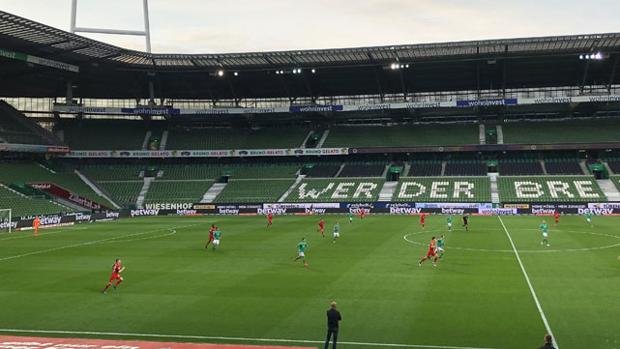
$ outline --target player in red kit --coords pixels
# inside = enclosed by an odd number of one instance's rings
[[[111,277],[110,277],[109,281],[102,291],[104,295],[112,284],[115,290],[123,280],[122,276],[120,274],[124,271],[125,267],[122,266],[122,260],[117,258],[113,266],[112,273]]]
[[[425,218],[426,216],[423,212],[420,216],[420,223],[423,229],[425,228]]]
[[[214,239],[214,233],[217,229],[217,227],[213,224],[212,224],[209,231],[209,239],[205,246],[205,249],[208,248],[209,244],[211,244]]]
[[[321,219],[318,224],[319,226],[319,230],[323,238],[325,237],[324,232],[325,225],[325,221],[322,219]]]
[[[436,238],[433,236],[429,245],[429,248],[426,255],[422,258],[421,258],[419,262],[419,266],[421,266],[423,262],[432,258],[432,262],[433,266],[436,266],[436,263],[438,259],[438,256],[436,252]]]
[[[360,214],[360,219],[363,219],[365,217],[366,213],[365,209],[360,209],[359,216]]]
[[[560,216],[559,211],[556,210],[554,213],[554,217],[555,225],[558,225],[559,223]]]
[[[273,214],[270,212],[267,216],[268,222],[267,227],[270,227],[273,223]]]

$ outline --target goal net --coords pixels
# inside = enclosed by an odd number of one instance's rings
[[[0,231],[6,231],[11,232],[12,209],[0,209]]]

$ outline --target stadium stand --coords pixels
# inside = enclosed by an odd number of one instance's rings
[[[69,169],[58,169],[55,174],[33,162],[0,162],[0,181],[7,183],[22,184],[41,182],[51,182],[72,192],[108,207],[113,207],[111,203],[96,193],[75,174]]]
[[[300,166],[299,164],[269,164],[262,163],[258,164],[227,165],[223,167],[223,173],[234,179],[251,179],[274,178],[294,178],[299,170]]]
[[[0,143],[30,144],[49,145],[57,145],[62,142],[46,130],[4,101],[0,99]]]
[[[249,203],[276,202],[290,187],[294,183],[294,179],[267,179],[263,180],[230,180],[225,188],[215,200],[216,203]]]
[[[187,180],[204,179],[214,179],[222,175],[222,168],[220,165],[208,164],[163,164],[156,167],[163,172],[163,179]]]
[[[590,120],[588,121],[552,121],[530,122],[521,122],[507,123],[503,125],[504,144],[538,144],[561,143],[576,143],[617,142],[620,131],[620,122],[613,120]]]
[[[338,176],[341,177],[378,177],[382,176],[387,164],[383,162],[353,162],[351,163],[346,163],[343,169]]]
[[[171,150],[194,149],[256,149],[279,148],[296,148],[300,146],[310,130],[301,127],[279,128],[264,128],[251,130],[247,129],[215,128],[205,128],[201,129],[180,127],[170,129],[169,134],[168,143],[166,148]]]
[[[129,165],[119,164],[115,165],[103,164],[98,165],[83,165],[78,167],[79,170],[90,178],[97,181],[139,180],[140,178],[140,173],[147,167],[143,165]]]
[[[430,124],[426,125],[373,126],[340,126],[332,127],[323,147],[387,147],[410,146],[443,145],[455,145],[478,144],[478,126],[474,124]]]
[[[545,165],[547,174],[552,175],[584,175],[583,170],[579,164],[578,160],[572,159],[545,159]]]
[[[535,160],[525,159],[516,159],[514,160],[504,160],[499,163],[499,173],[502,175],[544,175],[543,169],[539,161]]]
[[[44,198],[25,197],[12,191],[3,185],[0,185],[0,208],[11,208],[13,217],[46,214],[55,214],[59,213],[70,212],[69,208],[55,204]]]
[[[145,199],[145,204],[152,203],[195,203],[200,201],[204,193],[210,188],[214,181],[173,181],[155,180],[151,185]]]
[[[307,177],[318,178],[328,178],[335,177],[340,169],[341,165],[340,163],[324,163],[322,164],[317,164],[307,170],[306,175]]]
[[[378,178],[367,178],[363,179],[355,178],[335,178],[333,179],[305,179],[299,183],[285,199],[286,202],[363,202],[377,201],[379,192],[385,180]]]
[[[445,171],[444,176],[487,176],[487,168],[486,164],[480,161],[476,160],[453,160],[446,163]]]
[[[442,165],[441,161],[429,160],[425,161],[421,160],[411,162],[411,166],[409,171],[408,176],[414,177],[421,176],[440,176],[442,171]]]
[[[108,120],[83,120],[73,121],[63,120],[62,124],[56,131],[72,149],[81,150],[138,150],[142,148],[147,129],[146,125],[144,121],[123,120],[124,121]]]
[[[610,176],[610,178],[618,190],[620,191],[620,175],[612,175],[614,176]]]
[[[533,176],[521,177],[499,176],[498,181],[499,196],[502,202],[575,202],[602,201],[607,201],[607,199],[601,190],[593,176],[587,176]]]
[[[618,158],[611,158],[607,160],[607,163],[610,169],[616,174],[620,174],[620,159]]]
[[[124,207],[131,207],[135,206],[136,201],[143,185],[143,181],[98,181],[96,184],[118,204]]]
[[[490,178],[486,177],[403,177],[401,178],[391,201],[410,202],[491,202],[491,195]]]

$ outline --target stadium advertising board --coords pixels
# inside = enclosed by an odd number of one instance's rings
[[[282,149],[252,149],[218,150],[157,150],[153,151],[145,150],[88,150],[72,151],[63,156],[70,158],[212,158],[235,157],[262,157],[285,156],[327,155],[349,155],[349,148],[315,148],[311,149],[301,148],[294,148],[286,149]]]
[[[30,186],[37,189],[50,194],[77,205],[90,210],[105,210],[110,209],[102,205],[91,200],[74,193],[52,183],[44,183],[30,183]]]
[[[64,146],[52,146],[42,145],[20,144],[2,143],[0,146],[0,152],[18,152],[41,153],[59,153],[63,154],[65,153],[69,153],[70,149]]]
[[[208,116],[219,115],[251,114],[286,113],[323,113],[359,111],[394,110],[402,109],[461,108],[526,105],[547,104],[592,103],[620,102],[620,95],[597,95],[593,96],[575,96],[557,97],[489,99],[442,101],[438,99],[418,102],[376,103],[372,104],[350,105],[343,104],[296,106],[268,108],[221,108],[217,107],[204,109],[191,109],[168,107],[157,108],[147,107],[124,108],[112,107],[98,107],[54,105],[53,111],[60,113],[74,113],[120,115],[162,115],[176,117],[183,115],[204,115]]]
[[[57,214],[39,215],[40,224],[40,228],[49,228],[73,225],[78,223],[91,222],[98,222],[114,220],[120,218],[120,213],[115,211],[103,211],[101,212],[91,213],[77,212],[62,214]],[[34,218],[38,216],[31,215],[27,216],[13,217],[11,222],[6,219],[0,218],[0,230],[7,230],[10,226],[12,230],[32,230]]]

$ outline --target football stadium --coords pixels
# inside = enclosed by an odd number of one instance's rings
[[[152,53],[150,49],[129,49],[85,36],[78,28],[61,29],[0,10],[0,277],[0,349],[120,348],[233,349],[323,348],[327,331],[339,348],[504,349],[544,348],[620,349],[620,32],[357,47],[225,53]]]

